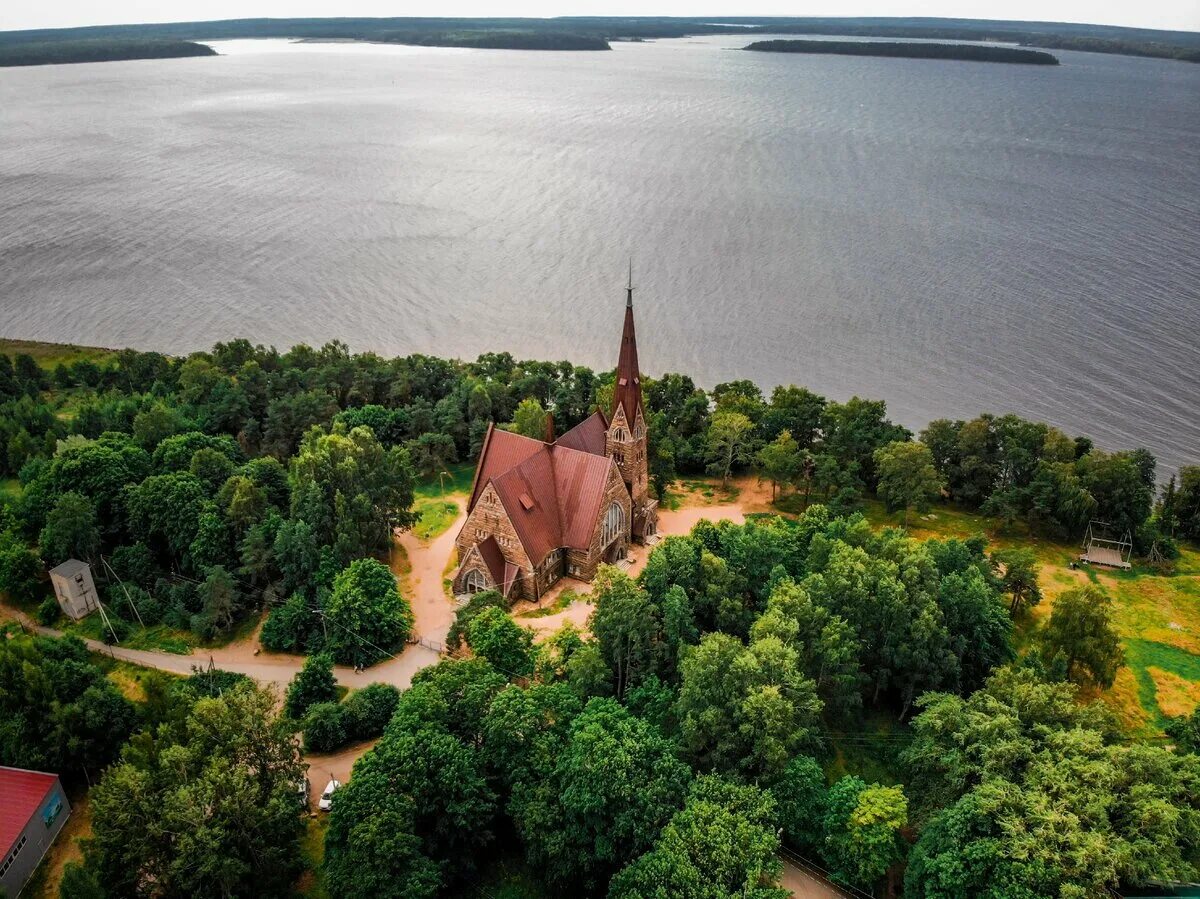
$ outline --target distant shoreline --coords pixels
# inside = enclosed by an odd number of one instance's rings
[[[74,40],[0,44],[0,67],[14,67],[148,59],[160,59],[217,56],[217,52],[205,44],[183,40],[157,39],[82,39]]]
[[[546,18],[439,18],[405,17],[371,18],[269,18],[92,26],[0,32],[0,46],[91,39],[156,39],[201,42],[257,38],[352,40],[432,46],[538,50],[606,50],[612,43],[723,34],[750,36],[795,35],[799,37],[827,35],[842,39],[877,37],[898,40],[966,41],[1200,62],[1200,33],[1183,31],[1073,23],[910,17],[735,17],[715,24],[710,17],[582,17]]]
[[[997,63],[1041,65],[1059,65],[1059,60],[1050,53],[1035,50],[974,44],[948,44],[917,42],[873,41],[779,40],[753,42],[743,49],[758,52],[821,54],[990,62]]]

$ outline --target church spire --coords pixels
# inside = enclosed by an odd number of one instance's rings
[[[633,312],[632,260],[630,261],[625,313],[614,393],[613,416],[623,406],[627,422],[632,426],[642,403],[640,380]]]

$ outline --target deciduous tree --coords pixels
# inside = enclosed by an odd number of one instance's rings
[[[1042,644],[1048,657],[1061,653],[1065,660],[1068,677],[1077,682],[1093,682],[1105,688],[1112,686],[1117,670],[1124,662],[1119,638],[1112,624],[1112,600],[1096,587],[1090,585],[1066,591],[1056,599],[1050,618],[1041,636]]]
[[[327,644],[335,659],[345,664],[374,662],[406,640],[411,631],[414,619],[410,604],[399,593],[394,576],[388,568],[374,559],[360,559],[353,562],[336,577],[323,613],[328,625]]]

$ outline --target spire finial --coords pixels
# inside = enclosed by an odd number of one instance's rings
[[[630,257],[629,262],[628,282],[626,290],[627,290],[627,307],[632,307],[632,295],[634,289],[632,283],[632,257]]]

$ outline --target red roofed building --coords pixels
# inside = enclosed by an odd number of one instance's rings
[[[468,504],[468,516],[456,540],[460,563],[452,584],[456,595],[497,588],[511,601],[521,597],[535,601],[563,575],[590,581],[601,563],[623,560],[630,542],[655,535],[657,524],[657,503],[649,496],[646,423],[640,382],[630,282],[627,299],[611,416],[599,410],[551,443],[490,427],[484,440]]]
[[[70,808],[57,775],[0,766],[0,891],[13,898],[19,894],[70,815]]]

